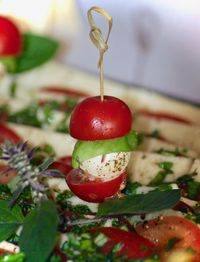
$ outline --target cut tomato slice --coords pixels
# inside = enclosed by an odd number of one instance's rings
[[[172,216],[166,216],[159,219],[155,219],[147,221],[136,226],[136,230],[138,234],[148,239],[153,243],[154,243],[156,247],[163,249],[167,244],[169,240],[173,239],[177,239],[178,242],[175,244],[174,248],[186,248],[184,249],[190,248],[194,249],[200,255],[200,230],[197,225],[193,222],[189,220],[182,217]]]
[[[4,123],[0,123],[0,143],[2,143],[6,140],[9,140],[15,143],[19,143],[21,140],[22,142],[22,140],[18,134],[17,134],[10,128],[5,124]]]
[[[12,180],[15,175],[16,177],[16,171],[12,169],[10,170],[8,171],[10,172],[6,172],[9,168],[9,166],[8,165],[0,164],[0,184],[6,185]]]
[[[11,20],[4,16],[0,16],[0,56],[14,56],[19,55],[22,49],[22,39],[21,34],[18,28],[17,27]]]
[[[156,112],[144,110],[142,110],[137,113],[140,115],[142,115],[152,117],[159,119],[171,120],[172,121],[188,124],[191,124],[191,121],[187,120],[189,119],[183,118],[183,117],[168,113],[164,112]]]
[[[43,87],[40,89],[42,92],[46,92],[59,95],[63,95],[71,97],[75,97],[80,98],[78,97],[83,97],[90,96],[85,92],[79,91],[72,88],[67,87],[47,86],[48,87]]]
[[[120,189],[120,187],[124,182],[126,174],[124,173],[119,176],[116,178],[108,181],[104,181],[98,178],[94,180],[90,180],[87,178],[89,177],[84,174],[82,170],[78,169],[72,169],[68,174],[66,178],[66,181],[68,185],[72,192],[80,198],[84,200],[89,202],[93,202],[97,203],[102,202],[107,198],[109,198],[115,196]]]
[[[91,230],[90,229],[90,233],[95,233],[100,232],[102,233],[110,239],[102,248],[102,252],[107,255],[115,245],[120,243],[121,247],[118,253],[119,257],[120,256],[126,255],[130,260],[131,258],[140,259],[149,257],[154,251],[155,253],[155,245],[148,240],[134,232],[129,232],[118,228],[110,227],[98,227]]]

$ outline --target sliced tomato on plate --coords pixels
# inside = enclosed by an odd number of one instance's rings
[[[64,96],[63,95],[71,97],[75,97],[80,98],[78,97],[83,97],[90,96],[85,92],[79,91],[72,88],[67,87],[51,86],[45,86],[47,87],[42,87],[39,91],[46,92],[54,94],[60,95]]]
[[[80,198],[86,201],[91,202],[95,202],[97,203],[102,202],[106,199],[115,196],[120,189],[121,186],[124,182],[126,176],[125,172],[112,180],[104,181],[98,178],[97,178],[93,180],[89,180],[87,175],[84,174],[82,170],[78,169],[72,169],[68,174],[66,178],[66,181],[68,185],[72,192]]]
[[[142,115],[150,117],[154,117],[154,118],[167,120],[183,123],[187,124],[191,124],[191,120],[190,122],[187,118],[184,118],[180,116],[170,113],[162,112],[161,111],[155,112],[146,110],[142,110],[137,113],[140,115]]]
[[[14,131],[5,124],[4,123],[0,123],[0,144],[4,142],[5,140],[9,140],[15,143],[19,143],[21,140],[22,142],[22,140],[19,135],[14,132]]]
[[[67,176],[67,175],[72,168],[71,162],[72,158],[71,156],[64,156],[59,158],[55,161],[48,167],[51,169],[57,169],[61,172],[66,176]]]
[[[166,247],[169,241],[175,238],[177,241],[174,246],[174,248],[185,249],[191,248],[197,252],[199,258],[200,260],[200,228],[193,222],[185,218],[176,216],[167,216],[156,219],[150,220],[143,223],[137,225],[136,228],[137,233],[150,241],[155,244],[155,246],[161,250]]]
[[[151,254],[155,252],[155,245],[148,240],[134,232],[129,232],[118,228],[112,227],[96,227],[98,228],[91,229],[90,232],[91,234],[100,232],[102,233],[110,239],[104,246],[103,245],[102,252],[107,255],[116,244],[121,244],[121,247],[118,253],[119,256],[126,256],[130,259],[133,258],[137,259],[146,258],[150,256]]]
[[[12,169],[13,170],[9,170],[9,172],[5,172],[9,169],[9,166],[8,165],[0,164],[0,184],[6,185],[12,180],[15,175],[16,177],[16,171]]]

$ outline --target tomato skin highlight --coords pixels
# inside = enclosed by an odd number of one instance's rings
[[[15,143],[18,143],[22,141],[22,139],[10,128],[5,124],[4,123],[0,123],[0,144],[4,142],[5,140],[9,140]]]
[[[110,139],[124,136],[131,130],[132,122],[132,115],[130,110],[126,104],[121,100],[115,97],[109,96],[104,96],[104,100],[102,102],[100,96],[86,98],[77,105],[72,113],[70,123],[70,132],[71,136],[77,139],[89,141]]]
[[[139,235],[135,232],[134,231],[130,232],[118,228],[112,227],[98,227],[93,229],[92,230],[91,228],[90,233],[95,234],[93,233],[101,232],[102,233],[110,239],[107,243],[103,246],[102,251],[105,255],[107,255],[115,245],[119,243],[122,245],[118,253],[119,257],[124,255],[128,257],[130,259],[138,259],[147,258],[153,254],[155,250],[155,245],[153,244],[148,240]]]
[[[22,39],[21,34],[19,30],[15,24],[9,19],[4,16],[0,16],[0,56],[15,56],[19,55],[22,49]]]
[[[148,239],[153,243],[160,249],[163,249],[167,244],[169,240],[175,238],[179,240],[175,245],[174,248],[184,248],[186,249],[190,247],[196,251],[200,256],[200,230],[197,225],[193,222],[185,218],[176,216],[167,216],[160,219],[155,219],[147,221],[145,224],[141,223],[136,226],[136,230],[138,234]]]
[[[102,202],[106,199],[115,196],[120,189],[120,186],[124,183],[126,175],[127,174],[123,173],[116,178],[112,180],[106,181],[102,181],[101,179],[89,180],[84,178],[84,173],[79,169],[72,169],[68,174],[66,178],[66,181],[71,191],[77,196],[81,199],[86,201],[89,202],[98,203]]]

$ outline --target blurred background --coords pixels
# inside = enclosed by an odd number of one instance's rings
[[[0,0],[0,13],[10,15],[20,22],[20,26],[26,30],[30,30],[53,36],[61,42],[61,47],[59,55],[57,59],[66,64],[94,73],[98,73],[97,65],[98,57],[98,52],[90,40],[88,34],[90,30],[87,18],[87,10],[93,5],[99,6],[107,10],[113,17],[113,28],[108,42],[109,48],[105,55],[105,75],[115,80],[131,85],[144,87],[147,89],[151,89],[198,103],[200,103],[200,1],[198,0],[85,0]],[[95,20],[103,32],[107,33],[107,25],[104,19],[100,16],[96,15]]]

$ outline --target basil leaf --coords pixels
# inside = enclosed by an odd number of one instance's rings
[[[20,250],[25,253],[26,257],[26,262],[43,262],[47,259],[53,248],[55,244],[58,221],[58,217],[57,213],[56,208],[53,202],[49,201],[42,201],[38,207],[30,212],[27,216],[24,221],[24,226],[19,240]]]
[[[132,131],[125,136],[118,138],[110,139],[106,140],[90,141],[77,141],[72,155],[72,165],[74,168],[78,168],[80,164],[81,163],[86,160],[99,155],[102,155],[115,152],[128,152],[132,151],[137,147],[138,143],[138,138],[139,134],[135,131]]]
[[[18,228],[23,222],[23,216],[20,207],[16,205],[11,209],[7,206],[9,206],[9,201],[0,200],[0,242],[7,239],[8,238],[13,234],[15,233]]]
[[[44,63],[48,60],[53,57],[53,56],[56,52],[58,48],[58,44],[59,43],[54,40],[47,37],[31,34],[26,32],[23,36],[23,51],[21,55],[17,57],[16,58],[15,63],[16,61],[15,69],[11,72],[16,73],[20,73],[38,66]]]
[[[25,255],[22,253],[17,253],[19,254],[6,255],[5,257],[1,258],[0,257],[0,262],[21,262],[25,261]]]
[[[126,196],[122,198],[109,200],[99,204],[97,215],[98,216],[116,215],[129,214],[144,214],[162,210],[170,208],[176,205],[176,204],[179,200],[181,196],[180,190],[169,190],[165,191],[152,191],[146,194],[142,194]]]

